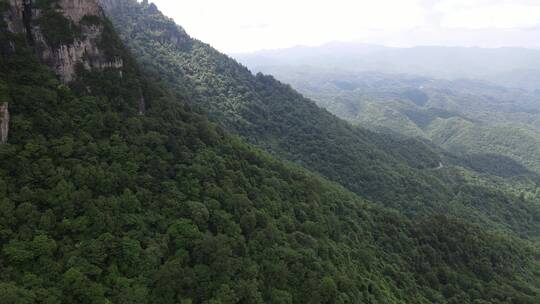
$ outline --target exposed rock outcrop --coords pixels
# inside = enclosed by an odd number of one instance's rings
[[[96,69],[100,70],[109,68],[120,69],[124,66],[121,57],[108,56],[105,51],[101,48],[104,29],[106,25],[103,21],[104,14],[97,0],[58,0],[49,7],[39,7],[31,0],[9,0],[10,8],[4,17],[10,32],[25,34],[29,44],[33,45],[38,57],[56,73],[59,79],[66,83],[74,79],[78,63],[87,70]],[[45,13],[59,13],[53,16],[53,19],[64,18],[73,32],[73,37],[64,38],[57,45],[51,42],[48,35],[60,35],[56,32],[48,33],[44,30],[41,22]],[[88,18],[85,23],[85,17],[94,17]]]
[[[10,7],[8,11],[5,16],[3,16],[7,24],[7,27],[10,32],[19,33],[26,32],[25,22],[23,22],[25,13],[24,12],[25,8],[28,8],[30,4],[30,0],[9,0]]]
[[[84,16],[102,16],[102,12],[98,0],[59,0],[59,5],[62,9],[64,16],[70,19],[75,22],[80,22]]]
[[[8,142],[9,124],[10,117],[9,112],[9,107],[8,109],[9,104],[6,102],[4,102],[0,104],[0,144],[4,144]]]

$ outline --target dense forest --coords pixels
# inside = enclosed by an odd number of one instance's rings
[[[519,193],[511,190],[515,187],[507,185],[501,186],[501,180],[493,181],[491,176],[477,175],[477,166],[468,166],[465,171],[460,168],[471,162],[449,159],[432,144],[398,135],[384,135],[361,128],[355,127],[320,108],[313,102],[272,77],[261,74],[254,75],[246,68],[206,44],[188,36],[184,30],[162,14],[154,5],[127,0],[117,1],[102,1],[108,14],[123,40],[137,58],[146,73],[163,81],[188,100],[194,109],[199,109],[228,130],[241,136],[245,141],[262,148],[276,156],[293,162],[344,186],[357,194],[408,215],[417,216],[445,214],[467,219],[485,226],[531,238],[538,238],[540,232],[540,200],[535,187],[522,186]],[[442,162],[446,165],[442,170],[436,170]]]
[[[117,66],[86,66],[79,61],[73,81],[62,81],[40,56],[31,32],[14,32],[0,21],[0,100],[8,102],[11,119],[8,142],[0,146],[0,300],[7,304],[52,303],[424,303],[537,303],[540,299],[540,253],[532,243],[510,236],[488,231],[459,219],[442,215],[425,217],[413,221],[392,210],[382,208],[331,182],[294,164],[278,160],[273,156],[249,145],[209,120],[189,103],[190,95],[182,95],[154,74],[145,74],[103,16],[90,13],[78,21],[67,14],[62,1],[40,1],[40,13],[33,31],[40,30],[47,46],[54,41],[67,48],[78,40],[85,41],[88,27],[96,48],[104,48],[105,59],[123,63]],[[1,1],[0,14],[13,14],[13,2]],[[93,5],[95,0],[83,0],[78,5]],[[156,8],[143,3],[150,11]]]
[[[290,84],[304,94],[312,98],[322,107],[353,124],[384,132],[396,132],[408,136],[426,139],[452,153],[462,155],[477,155],[494,154],[508,158],[536,173],[540,173],[540,97],[535,93],[517,89],[512,89],[480,81],[463,79],[451,81],[408,75],[393,75],[375,72],[354,73],[341,71],[333,71],[320,67],[290,67],[275,66],[262,69]]]

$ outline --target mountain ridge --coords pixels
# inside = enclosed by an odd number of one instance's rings
[[[408,74],[453,80],[463,78],[480,79],[496,83],[499,85],[526,89],[532,91],[540,88],[531,81],[521,83],[512,78],[519,74],[523,80],[528,74],[535,75],[540,73],[540,49],[508,47],[492,48],[464,47],[423,46],[404,48],[377,46],[362,47],[364,44],[345,43],[303,48],[280,49],[247,53],[231,54],[234,58],[246,65],[255,72],[261,71],[270,66],[282,65],[291,67],[302,65],[340,69],[350,72],[377,71],[395,74]]]

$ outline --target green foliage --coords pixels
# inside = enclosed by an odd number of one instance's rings
[[[483,231],[477,227],[444,217],[430,217],[414,223],[400,214],[370,204],[356,195],[295,165],[282,162],[244,143],[190,108],[182,99],[172,94],[150,77],[141,76],[135,64],[127,66],[122,77],[111,71],[83,72],[70,87],[60,84],[23,43],[17,43],[15,53],[1,62],[0,78],[5,82],[10,99],[12,119],[9,143],[0,146],[0,297],[3,303],[423,303],[538,303],[540,265],[537,261],[538,251],[524,241]],[[149,105],[145,115],[139,115],[137,109],[141,90]]]
[[[104,25],[100,40],[98,43],[98,45],[108,58],[125,57],[124,55],[125,50],[122,43],[120,39],[114,30],[114,28],[107,19],[100,23]],[[94,20],[90,19],[83,19],[83,24],[88,23],[94,23],[98,20]]]
[[[429,134],[433,137],[433,141],[450,151],[457,154],[475,154],[490,153],[505,156],[511,159],[535,172],[540,173],[540,133],[529,126],[521,124],[474,125],[453,125],[454,131],[448,135],[447,123],[441,121],[437,121],[428,130]]]
[[[44,10],[53,9],[57,8],[58,6],[58,0],[35,0],[37,1],[33,1],[33,6],[36,8]]]
[[[80,25],[91,26],[99,26],[103,24],[104,23],[103,19],[98,16],[92,15],[84,15],[80,22],[82,24]]]
[[[35,295],[28,291],[13,284],[7,283],[0,283],[0,298],[2,298],[3,303],[10,304],[30,304],[35,303]]]
[[[47,9],[36,21],[38,25],[39,25],[48,44],[54,47],[59,47],[60,45],[67,44],[73,42],[75,38],[79,37],[81,34],[80,28],[62,14],[52,9]]]
[[[279,79],[287,81],[303,93],[314,98],[323,107],[340,117],[372,129],[395,132],[410,136],[425,138],[459,156],[493,154],[506,157],[535,172],[540,172],[540,154],[538,150],[540,143],[539,125],[535,123],[539,118],[540,105],[538,97],[521,90],[509,89],[472,80],[446,81],[419,77],[370,73],[328,72],[322,68],[293,68],[269,67],[264,70],[274,73]],[[347,82],[354,90],[344,89],[336,83]]]
[[[423,106],[428,102],[429,98],[427,94],[420,90],[416,89],[408,89],[401,93],[401,97],[405,98],[411,101],[417,105],[419,106]]]
[[[191,38],[171,20],[146,5],[124,0],[114,5],[108,13],[121,36],[144,68],[146,74],[164,81],[193,106],[245,140],[266,150],[279,157],[296,163],[327,178],[368,199],[396,209],[410,216],[445,214],[467,219],[485,226],[534,239],[540,235],[540,202],[520,200],[515,193],[503,192],[488,184],[477,190],[477,185],[462,185],[469,180],[461,176],[461,171],[449,167],[452,162],[432,144],[398,135],[386,135],[355,127],[339,119],[272,77],[259,74],[253,76],[249,70],[203,43]],[[362,84],[356,79],[344,79],[338,86],[345,89],[339,90],[336,99],[343,98],[344,109],[352,108],[390,129],[408,130],[412,134],[424,134],[420,121],[427,125],[438,117],[447,117],[453,112],[434,109],[416,114],[414,121],[399,110],[388,111],[376,102],[368,106],[356,108],[350,98]],[[418,89],[410,91],[410,85],[422,83],[422,79],[406,79],[407,86],[400,87],[394,98],[405,97],[410,105],[427,103],[426,96]],[[469,199],[476,198],[476,191],[488,192],[499,198],[489,203]],[[325,77],[319,73],[306,81],[307,85]],[[250,230],[251,217],[245,216],[243,229]],[[522,219],[517,215],[532,214],[535,220]],[[382,81],[375,75],[371,85],[375,86]],[[459,191],[471,191],[468,195],[460,196]],[[442,162],[445,166],[438,169]]]
[[[10,9],[10,5],[8,1],[9,0],[0,0],[0,13],[3,13]],[[3,20],[2,21],[3,23]]]

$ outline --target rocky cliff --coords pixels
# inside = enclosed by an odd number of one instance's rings
[[[104,14],[97,0],[9,0],[9,8],[3,15],[9,32],[24,35],[28,43],[32,45],[41,61],[52,69],[62,81],[67,83],[74,79],[76,70],[79,66],[88,70],[113,68],[121,70],[124,61],[107,50],[110,46],[104,39],[108,25],[104,18]]]

